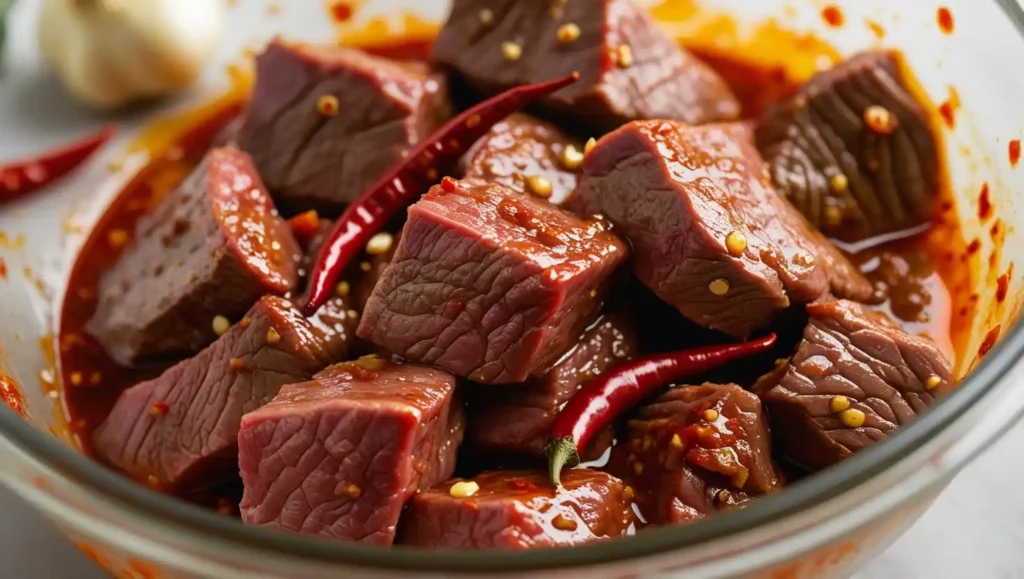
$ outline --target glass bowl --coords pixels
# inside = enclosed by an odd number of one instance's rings
[[[0,372],[9,377],[0,392],[22,402],[23,415],[0,407],[0,481],[51,518],[90,558],[120,577],[308,578],[510,574],[543,577],[624,577],[665,574],[681,577],[751,577],[790,578],[842,576],[888,545],[920,515],[958,471],[1006,430],[1024,409],[1024,333],[1019,322],[1024,268],[1012,269],[1024,253],[1024,217],[1020,213],[1024,175],[1016,170],[1010,143],[1024,134],[1024,80],[1018,64],[1024,56],[1024,11],[1012,0],[860,0],[834,3],[844,16],[841,27],[822,19],[823,2],[809,0],[668,0],[654,11],[673,33],[709,51],[742,50],[763,59],[788,46],[804,49],[819,62],[821,46],[834,47],[841,55],[875,45],[899,49],[940,113],[953,208],[975,250],[959,257],[977,309],[954,314],[954,322],[966,327],[956,374],[964,377],[958,389],[930,411],[885,441],[830,469],[739,510],[692,525],[651,530],[639,536],[581,547],[528,552],[429,552],[406,549],[383,550],[329,542],[256,528],[139,487],[81,454],[64,418],[53,351],[54,319],[66,272],[88,227],[118,189],[147,159],[126,143],[150,116],[134,113],[122,121],[125,138],[73,178],[36,197],[0,209],[0,255],[7,270],[0,280]],[[223,66],[276,33],[308,40],[358,39],[375,41],[404,27],[407,34],[428,34],[445,14],[447,2],[369,0],[358,4],[354,20],[339,25],[327,17],[331,2],[232,3],[230,24],[217,64],[207,69],[200,89],[165,107],[180,110],[208,100],[227,86]],[[53,142],[59,118],[42,123],[9,104],[35,80],[15,69],[0,87],[0,142],[5,158]],[[22,3],[14,15],[22,52],[38,6]],[[791,73],[806,76],[822,63],[793,61]],[[979,211],[979,197],[984,185],[994,211]],[[940,8],[952,15],[953,28],[941,25]]]

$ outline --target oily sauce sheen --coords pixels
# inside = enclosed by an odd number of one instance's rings
[[[91,432],[104,420],[121,391],[141,381],[157,376],[164,368],[137,370],[121,368],[108,357],[101,346],[83,331],[86,323],[95,312],[97,283],[104,273],[114,265],[124,247],[130,243],[136,220],[150,209],[200,161],[220,129],[241,110],[238,102],[207,115],[201,122],[180,127],[173,153],[154,158],[124,189],[97,224],[72,269],[60,319],[58,349],[66,409],[73,433],[88,452]],[[950,312],[960,308],[946,287],[952,270],[939,267],[942,254],[948,251],[948,236],[934,241],[926,230],[892,242],[860,244],[872,247],[858,251],[851,259],[887,298],[879,308],[912,333],[930,336],[948,356],[953,357]],[[699,54],[728,81],[743,104],[744,117],[757,116],[767,104],[792,93],[799,84],[778,66],[761,67],[717,54]],[[425,41],[418,40],[373,48],[368,52],[388,57],[426,60],[430,46]],[[236,514],[237,488],[212,490],[209,495],[187,498],[226,514]],[[947,243],[943,251],[939,242]]]

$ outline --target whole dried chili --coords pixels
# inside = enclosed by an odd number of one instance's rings
[[[85,137],[32,158],[0,165],[0,203],[22,197],[47,185],[76,169],[116,134],[116,126],[109,125]]]
[[[335,281],[350,260],[362,250],[368,240],[396,213],[413,202],[442,177],[442,173],[449,172],[469,147],[501,120],[532,102],[568,86],[579,78],[578,72],[554,81],[516,87],[495,96],[459,114],[410,151],[408,155],[385,173],[381,178],[363,192],[346,210],[333,226],[317,255],[303,311],[307,316],[313,315],[331,294]]]
[[[564,466],[577,466],[580,461],[579,457],[593,436],[611,424],[615,418],[657,390],[677,380],[702,373],[734,360],[767,351],[776,343],[775,333],[758,339],[738,344],[708,346],[643,357],[620,365],[586,383],[564,406],[555,422],[545,451],[548,461],[550,476],[556,488],[560,487],[560,472]]]

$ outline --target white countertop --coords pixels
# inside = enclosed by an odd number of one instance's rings
[[[940,579],[959,579],[963,577],[1004,578],[1024,577],[1024,501],[1020,498],[1017,475],[1023,471],[1019,448],[1024,445],[1024,424],[1020,425],[968,468],[955,481],[914,528],[859,574],[857,579],[889,579],[894,577]],[[98,123],[73,106],[49,77],[43,74],[28,38],[31,31],[19,26],[12,36],[13,73],[0,84],[0,111],[12,126],[0,127],[0,157],[11,157],[57,142]],[[2,488],[0,493],[0,576],[14,578],[56,578],[99,579],[107,577],[56,532],[48,522]],[[31,137],[26,139],[21,130],[31,125]],[[31,10],[33,2],[26,2],[18,10]]]

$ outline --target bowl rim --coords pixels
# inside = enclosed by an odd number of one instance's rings
[[[919,449],[968,411],[998,384],[1024,352],[1024,317],[1019,319],[972,372],[943,401],[891,437],[818,474],[799,481],[782,492],[759,498],[746,509],[729,512],[689,525],[651,529],[639,535],[572,547],[533,550],[527,558],[518,552],[501,550],[436,552],[402,547],[386,549],[338,542],[245,525],[241,521],[143,487],[37,429],[3,404],[0,410],[0,434],[35,459],[77,484],[115,501],[120,506],[159,524],[173,523],[196,537],[208,537],[274,556],[305,559],[311,563],[347,565],[375,570],[474,573],[503,573],[589,566],[658,555],[674,550],[697,547],[795,515],[848,492],[898,464],[905,457]],[[1019,32],[1024,41],[1024,8],[1015,0],[993,0]]]

